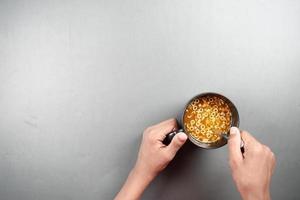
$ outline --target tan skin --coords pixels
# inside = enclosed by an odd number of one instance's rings
[[[238,190],[244,200],[269,200],[270,198],[269,188],[270,188],[271,177],[273,173],[275,164],[275,157],[270,148],[258,142],[255,138],[245,131],[240,132],[237,128],[233,127],[230,131],[230,137],[228,142],[229,158],[229,164],[231,168],[232,176]],[[151,182],[169,163],[175,156],[177,152],[187,140],[187,136],[183,133],[178,133],[173,139],[171,143],[167,146],[162,143],[162,141],[168,133],[177,128],[177,124],[175,119],[169,119],[146,129],[143,134],[143,137],[136,163],[123,186],[115,198],[115,200],[136,200],[140,199],[144,191]],[[245,144],[245,152],[243,155],[240,150],[241,136]]]

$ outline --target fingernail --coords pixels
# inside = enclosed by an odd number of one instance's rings
[[[178,132],[178,137],[180,141],[185,141],[187,139],[187,135],[185,133],[181,132],[179,134]]]
[[[235,135],[233,134],[238,134],[239,133],[239,129],[236,127],[231,127],[230,130],[230,134]]]

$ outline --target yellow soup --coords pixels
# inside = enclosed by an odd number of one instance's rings
[[[184,116],[184,125],[185,129],[192,137],[201,142],[206,143],[212,143],[217,141],[221,138],[220,133],[226,133],[229,131],[231,123],[231,111],[229,105],[222,99],[216,96],[205,96],[194,99],[188,106],[185,111]]]

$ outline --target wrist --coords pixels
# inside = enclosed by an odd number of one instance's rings
[[[240,192],[241,195],[243,200],[271,200],[269,191],[261,192],[249,191],[245,191],[247,192]]]
[[[142,183],[146,183],[148,184],[156,177],[157,173],[155,173],[149,170],[145,167],[143,167],[139,165],[135,165],[133,169],[131,170],[131,174],[137,179],[141,181]]]
[[[142,195],[144,191],[150,183],[150,182],[155,178],[151,176],[147,176],[138,168],[134,167],[130,172],[125,183],[120,191],[117,195],[115,199],[116,200],[139,200]]]

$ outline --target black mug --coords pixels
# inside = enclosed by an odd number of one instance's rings
[[[212,143],[205,143],[200,141],[196,139],[185,129],[184,122],[184,117],[185,111],[190,103],[196,99],[207,96],[214,96],[219,98],[223,100],[229,106],[231,114],[231,120],[230,127],[234,126],[237,127],[239,126],[239,115],[237,109],[233,103],[227,98],[224,96],[220,94],[209,92],[205,93],[202,93],[190,99],[177,119],[178,125],[179,125],[179,129],[169,133],[163,141],[164,144],[167,145],[171,142],[172,139],[177,133],[182,132],[186,133],[190,141],[197,146],[206,149],[211,149],[218,148],[223,146],[228,143],[227,142],[229,134],[229,132],[225,133],[227,134],[222,134],[222,138],[217,141]],[[243,142],[240,147],[243,148]]]

